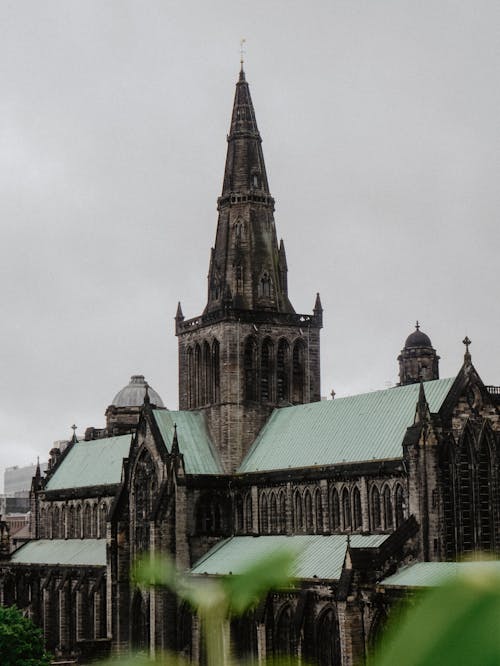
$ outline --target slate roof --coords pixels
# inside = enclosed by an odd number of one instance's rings
[[[452,580],[458,576],[474,574],[489,574],[500,575],[500,561],[474,561],[470,562],[427,562],[417,563],[402,569],[395,574],[381,581],[380,585],[386,587],[433,587],[441,585]]]
[[[174,430],[174,424],[177,424],[177,434],[180,452],[184,457],[185,470],[187,474],[222,474],[223,470],[216,452],[209,435],[203,414],[197,412],[179,411],[153,410],[154,417],[166,446],[170,453]]]
[[[21,564],[42,564],[59,565],[106,566],[106,539],[42,539],[40,540],[33,540],[25,544],[12,554],[11,562]]]
[[[339,579],[344,561],[347,545],[347,535],[338,534],[329,536],[314,535],[278,536],[266,536],[252,537],[248,536],[232,537],[219,543],[198,561],[191,570],[191,574],[227,575],[240,573],[259,558],[282,549],[289,549],[297,555],[292,575],[300,579],[315,578],[333,580]],[[351,547],[356,548],[377,548],[387,539],[388,535],[366,535],[353,534],[351,538]]]
[[[46,490],[56,490],[115,484],[121,482],[122,460],[128,456],[132,436],[129,434],[120,436],[79,442],[75,443],[65,456],[54,473],[47,482]]]
[[[239,468],[239,473],[400,458],[402,457],[402,443],[407,427],[413,424],[419,392],[419,383],[342,398],[277,409],[273,413]],[[455,378],[424,382],[425,395],[431,412],[438,412],[454,382]]]

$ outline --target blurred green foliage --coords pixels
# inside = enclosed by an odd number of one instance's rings
[[[23,616],[21,612],[15,607],[0,607],[0,666],[49,666],[51,662],[50,655],[45,651],[44,646],[42,631],[35,626],[31,620]]]

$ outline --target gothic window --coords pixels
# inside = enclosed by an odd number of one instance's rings
[[[270,533],[278,533],[278,508],[276,495],[273,491],[270,496]]]
[[[82,534],[82,511],[81,506],[79,503],[76,507],[75,514],[75,527],[74,534],[76,538],[81,538]]]
[[[244,531],[244,515],[243,500],[240,495],[236,495],[235,502],[235,517],[236,530],[239,534]]]
[[[309,489],[306,489],[304,496],[304,509],[305,527],[305,531],[309,532],[313,531],[313,515],[312,498]]]
[[[252,503],[252,498],[250,493],[248,493],[245,498],[245,528],[248,534],[253,531]]]
[[[393,512],[391,495],[390,491],[389,486],[386,485],[383,490],[382,496],[383,502],[384,526],[385,529],[392,529],[393,525]]]
[[[187,363],[187,373],[188,377],[187,396],[188,407],[191,408],[195,406],[194,393],[194,388],[195,378],[194,367],[193,350],[190,346],[186,351]]]
[[[240,263],[235,264],[235,275],[236,289],[237,293],[242,291],[243,283],[243,271],[242,267]]]
[[[377,486],[373,486],[371,493],[371,509],[372,529],[380,529],[381,525],[381,509],[380,494]]]
[[[92,537],[98,538],[98,506],[95,502],[92,507]]]
[[[136,590],[133,599],[131,613],[132,629],[131,636],[133,649],[139,651],[148,651],[150,639],[149,606],[149,599],[145,599],[141,590]]]
[[[283,339],[279,341],[277,356],[277,401],[280,402],[288,401],[289,397],[289,347],[287,342]]]
[[[91,538],[92,536],[91,528],[92,514],[91,508],[89,504],[86,504],[84,508],[83,519],[84,523],[83,530],[83,538]]]
[[[134,501],[133,505],[134,515],[135,534],[134,536],[136,550],[144,552],[148,551],[150,546],[150,524],[153,501],[153,494],[156,489],[156,469],[150,453],[145,448],[139,456],[134,469],[133,483]]]
[[[351,507],[349,493],[348,489],[344,487],[342,494],[342,511],[343,525],[343,529],[346,530],[351,528]]]
[[[276,653],[284,658],[292,656],[295,654],[296,642],[295,633],[293,624],[292,611],[291,607],[288,603],[280,612],[276,624],[275,647],[275,653]],[[286,663],[286,661],[282,661],[280,663]]]
[[[461,446],[458,461],[459,493],[460,507],[460,513],[462,525],[462,552],[467,553],[473,551],[475,543],[474,532],[474,499],[473,476],[472,464],[471,443],[467,434],[463,440]]]
[[[487,551],[493,549],[493,512],[494,510],[492,498],[493,479],[490,447],[488,442],[487,437],[483,436],[480,448],[478,466],[479,513],[479,520],[481,532],[481,549]]]
[[[249,401],[256,401],[257,397],[257,345],[256,340],[252,337],[250,337],[246,340],[244,352],[244,366],[245,388],[245,399]]]
[[[195,386],[195,402],[196,406],[200,406],[203,402],[202,393],[202,354],[200,345],[196,344],[195,348],[194,357]]]
[[[279,505],[278,528],[278,533],[286,533],[286,499],[285,492],[281,491],[279,495]]]
[[[61,507],[60,518],[60,538],[66,538],[67,536],[67,509],[66,505]]]
[[[266,298],[270,298],[272,295],[272,281],[270,276],[267,271],[262,274],[259,284],[259,296]]]
[[[259,181],[258,176],[257,174],[253,174],[252,177],[252,187],[257,188],[259,187]]]
[[[339,530],[340,528],[340,503],[338,491],[335,487],[332,491],[331,500],[331,527],[332,531]]]
[[[299,340],[295,342],[293,349],[292,368],[292,379],[293,383],[292,394],[292,402],[295,404],[300,404],[304,402],[305,378],[305,346],[303,341]]]
[[[443,452],[441,464],[444,526],[445,546],[446,560],[455,560],[457,553],[457,535],[456,531],[457,527],[456,512],[456,480],[454,459],[453,452],[454,448],[451,442],[446,442],[443,448]]]
[[[202,400],[202,404],[212,403],[212,393],[211,362],[211,352],[209,344],[206,340],[203,344],[203,381]]]
[[[54,505],[52,509],[52,539],[56,539],[60,538],[59,509],[58,506]]]
[[[404,502],[405,504],[404,496],[404,492],[403,487],[397,483],[395,491],[395,515],[396,527],[399,527],[404,521]]]
[[[295,531],[299,532],[303,531],[303,518],[302,499],[299,491],[296,491],[294,497],[294,505]]]
[[[99,538],[105,538],[106,536],[107,511],[107,505],[103,502],[100,507],[99,512]]]
[[[256,624],[251,614],[247,614],[242,617],[234,618],[231,622],[231,626],[232,646],[234,646],[235,653],[239,663],[241,662],[246,664],[257,663],[258,650],[257,645],[257,635]]]
[[[200,533],[207,534],[222,534],[227,532],[228,514],[228,505],[218,496],[203,495],[198,499],[196,510],[196,518],[197,528]]]
[[[272,366],[273,352],[273,345],[271,339],[267,339],[263,341],[261,352],[261,401],[266,402],[272,400],[272,374],[273,370]]]
[[[353,521],[353,529],[357,530],[362,528],[362,520],[361,497],[359,489],[356,485],[353,490],[352,497]]]
[[[317,638],[317,662],[318,666],[335,666],[340,663],[340,656],[339,637],[337,624],[334,613],[333,608],[329,608],[323,612],[318,620],[316,632]]]
[[[73,538],[76,536],[75,531],[75,507],[71,504],[68,509],[68,515],[67,534],[68,538]]]
[[[215,339],[212,344],[212,369],[211,373],[212,383],[212,400],[214,403],[218,403],[220,399],[220,356],[219,343],[217,339]]]
[[[318,487],[315,492],[315,499],[314,503],[315,511],[315,528],[317,533],[321,534],[323,531],[323,520],[322,503],[321,492]]]
[[[269,531],[269,524],[268,505],[267,496],[264,494],[261,495],[260,510],[260,534],[267,534]]]

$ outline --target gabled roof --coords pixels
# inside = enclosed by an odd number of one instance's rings
[[[76,442],[64,457],[53,475],[49,478],[45,490],[59,490],[63,489],[116,484],[121,481],[122,463],[129,453],[131,440],[131,434],[121,436],[85,441]]]
[[[419,393],[419,383],[364,394],[279,409],[275,410],[239,468],[239,473],[400,458],[403,454],[402,443],[407,428],[413,424]],[[431,413],[439,411],[455,379],[449,378],[423,383],[425,394]]]
[[[297,555],[292,575],[298,579],[314,578],[336,580],[340,578],[347,547],[347,536],[343,534],[327,536],[316,535],[278,536],[265,536],[253,537],[247,536],[233,537],[223,541],[213,548],[195,564],[190,573],[200,575],[205,574],[218,575],[239,574],[259,558],[287,548]],[[355,534],[350,537],[351,548],[377,548],[387,539],[389,535],[363,535]]]
[[[416,563],[410,566],[404,568],[395,574],[381,581],[380,585],[386,587],[433,587],[441,585],[450,581],[461,575],[488,574],[500,575],[500,561],[491,561],[453,562],[426,562]]]
[[[200,412],[153,410],[155,420],[168,451],[170,452],[174,431],[174,424],[177,424],[177,434],[180,452],[184,457],[184,466],[187,474],[222,474],[223,470],[208,432],[204,416]]]
[[[20,564],[35,564],[97,566],[106,566],[106,539],[43,539],[39,540],[33,540],[25,544],[12,554],[11,561]]]

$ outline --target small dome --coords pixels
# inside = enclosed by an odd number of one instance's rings
[[[407,337],[404,347],[406,348],[427,347],[433,347],[430,339],[425,333],[420,330],[420,327],[417,320],[416,326],[416,330]]]
[[[112,405],[118,407],[138,407],[143,404],[146,391],[146,386],[147,384],[143,375],[133,375],[131,378],[130,383],[118,392],[112,401]],[[163,401],[156,391],[154,391],[148,384],[148,392],[151,403],[159,407],[164,407]]]

